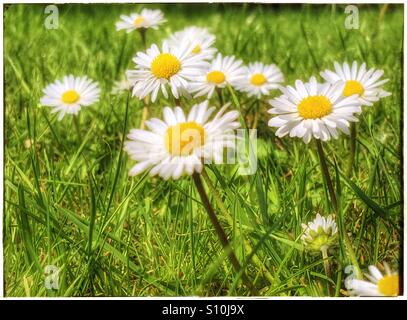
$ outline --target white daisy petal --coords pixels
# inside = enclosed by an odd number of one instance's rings
[[[169,39],[167,39],[169,45],[175,47],[180,46],[184,49],[182,53],[183,57],[192,59],[196,60],[208,60],[212,59],[217,50],[217,49],[213,47],[216,38],[207,29],[191,26],[179,31],[178,31],[171,35]]]
[[[331,246],[335,244],[337,233],[337,228],[336,224],[332,218],[332,216],[324,217],[323,218],[318,212],[315,219],[307,224],[301,224],[303,231],[302,236],[303,242],[306,248],[310,250],[318,252],[322,250],[327,250]]]
[[[312,138],[328,141],[332,138],[338,138],[338,128],[343,132],[348,133],[349,121],[358,121],[354,114],[361,113],[359,96],[355,95],[345,98],[340,95],[344,86],[344,82],[340,80],[333,83],[318,84],[315,77],[311,77],[310,82],[304,83],[298,79],[295,83],[295,88],[290,86],[280,88],[283,95],[269,101],[272,107],[267,111],[275,116],[269,122],[269,126],[273,127],[277,127],[276,135],[280,137],[286,136],[302,138],[305,143],[309,143]]]
[[[148,170],[151,176],[158,175],[164,179],[178,179],[184,175],[189,175],[202,171],[202,160],[217,163],[222,162],[223,148],[234,148],[236,136],[233,130],[241,125],[237,122],[240,113],[233,111],[225,112],[228,105],[224,106],[212,119],[208,120],[215,108],[209,107],[208,100],[192,107],[189,114],[185,115],[182,109],[178,106],[173,109],[166,107],[162,110],[164,121],[154,118],[146,121],[146,125],[149,130],[132,129],[128,135],[124,145],[124,150],[129,154],[130,158],[139,162],[130,169],[129,175],[136,175]]]
[[[395,273],[392,272],[386,263],[384,263],[386,272],[384,276],[376,266],[371,265],[368,267],[370,274],[365,274],[365,276],[368,280],[368,281],[357,279],[352,279],[345,281],[345,285],[350,295],[357,296],[396,296],[400,294],[399,289],[399,277],[397,272]]]
[[[246,70],[242,65],[242,61],[237,59],[233,56],[222,56],[219,52],[215,59],[204,69],[197,73],[195,77],[191,78],[190,92],[195,93],[195,97],[206,95],[210,98],[213,95],[215,88],[223,88],[229,85],[238,88],[241,80],[246,75]]]
[[[129,16],[121,15],[119,20],[116,24],[116,30],[124,30],[128,33],[134,30],[139,29],[145,30],[149,28],[155,29],[159,28],[157,27],[166,21],[165,20],[161,11],[157,10],[144,9],[139,13],[133,13]]]
[[[185,52],[190,49],[191,44],[183,43],[176,47],[170,46],[168,42],[164,40],[161,51],[154,43],[145,53],[139,52],[133,60],[136,65],[136,69],[127,71],[126,74],[129,82],[133,88],[132,92],[134,96],[142,99],[151,94],[151,101],[154,102],[157,98],[160,90],[166,99],[168,97],[167,88],[169,88],[173,96],[178,99],[180,95],[188,97],[192,78],[197,75],[204,73],[204,69],[208,67],[208,63],[199,58],[188,58]]]
[[[351,67],[345,62],[342,67],[338,63],[334,63],[335,71],[326,70],[320,74],[327,82],[334,83],[339,80],[343,81],[345,84],[342,94],[345,96],[350,96],[354,94],[358,95],[361,104],[367,106],[371,106],[373,102],[377,101],[382,98],[388,95],[383,95],[383,86],[389,79],[380,79],[383,75],[383,70],[376,70],[372,68],[366,71],[366,64],[362,63],[358,69],[358,62],[354,61]]]
[[[246,67],[244,67],[244,77],[238,76],[239,80],[236,81],[236,88],[240,91],[247,93],[248,97],[254,96],[257,98],[264,96],[268,96],[273,89],[277,89],[284,80],[284,76],[278,67],[274,64],[270,65],[265,65],[259,62],[251,63]]]
[[[100,90],[97,83],[94,82],[86,77],[75,77],[72,75],[64,77],[62,81],[58,80],[44,88],[44,95],[40,100],[41,105],[49,106],[54,108],[53,113],[59,112],[58,120],[62,120],[65,114],[70,114],[77,115],[82,107],[86,107],[95,103],[99,100]]]

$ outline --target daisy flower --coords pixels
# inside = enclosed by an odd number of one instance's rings
[[[127,80],[122,80],[118,81],[115,81],[112,90],[112,94],[119,94],[128,91],[130,91],[132,87],[130,82]]]
[[[198,56],[190,56],[191,46],[185,43],[178,46],[169,46],[165,40],[161,50],[154,44],[145,52],[138,52],[136,56],[133,60],[136,65],[137,70],[128,70],[126,74],[128,79],[133,86],[133,95],[141,99],[152,93],[152,103],[156,100],[160,88],[165,97],[168,98],[166,87],[168,85],[174,97],[178,99],[180,95],[188,95],[188,87],[190,78],[198,74],[202,73],[202,69],[207,67],[208,63],[204,61]]]
[[[265,65],[259,62],[251,63],[245,68],[245,76],[242,80],[236,87],[241,91],[247,93],[249,97],[254,96],[258,98],[269,95],[270,90],[279,88],[280,84],[284,81],[284,77],[282,73],[278,67],[274,64],[270,65]]]
[[[318,213],[315,219],[307,224],[302,224],[303,233],[301,239],[308,250],[316,251],[326,250],[330,247],[335,244],[337,233],[337,225],[330,214],[327,218],[323,217]]]
[[[143,28],[144,29],[150,28],[154,29],[158,29],[158,26],[166,21],[163,16],[163,13],[159,10],[144,9],[139,13],[133,13],[128,16],[122,14],[120,17],[121,20],[116,23],[116,30],[124,30],[128,33],[134,30]]]
[[[45,106],[49,106],[54,108],[53,113],[59,112],[58,120],[60,120],[67,114],[72,114],[76,115],[82,107],[86,107],[91,105],[99,100],[100,90],[97,83],[89,79],[85,76],[81,77],[75,77],[72,75],[67,75],[62,80],[58,80],[51,84],[50,84],[43,89],[44,96],[41,98],[40,103]]]
[[[355,279],[351,279],[344,282],[347,289],[351,295],[362,296],[398,296],[400,292],[399,291],[399,276],[397,272],[392,272],[387,264],[388,263],[384,263],[385,275],[380,272],[377,267],[373,265],[369,266],[369,270],[370,274],[365,274],[368,281]]]
[[[176,46],[181,43],[186,42],[190,46],[191,50],[190,55],[199,55],[203,59],[212,59],[217,50],[217,49],[213,47],[216,38],[213,34],[209,33],[206,28],[200,28],[195,26],[191,26],[184,29],[180,31],[173,33],[168,40],[169,44]]]
[[[216,88],[224,88],[228,84],[235,86],[238,82],[242,80],[245,74],[245,71],[242,65],[242,61],[237,59],[233,56],[222,56],[219,52],[215,59],[211,63],[210,67],[199,76],[197,76],[190,86],[190,91],[196,93],[195,97],[206,95],[211,98]]]
[[[300,79],[295,82],[295,86],[279,87],[283,95],[269,101],[272,107],[268,112],[277,115],[270,120],[268,125],[272,127],[279,127],[275,134],[279,137],[283,137],[288,134],[292,137],[296,137],[303,138],[305,143],[309,143],[312,137],[325,141],[338,137],[338,130],[349,135],[349,121],[357,122],[359,120],[352,114],[361,112],[361,106],[357,95],[352,95],[348,97],[343,97],[342,94],[345,84],[339,81],[334,84],[327,83],[321,84],[317,83],[316,78],[311,77],[309,82],[304,84]]]
[[[187,116],[180,107],[171,108],[165,107],[163,111],[164,121],[154,118],[144,122],[149,130],[132,129],[125,144],[124,148],[133,160],[139,162],[128,172],[132,176],[148,170],[151,176],[158,175],[165,179],[177,179],[184,175],[191,175],[195,172],[201,173],[203,161],[222,163],[224,147],[234,148],[236,137],[233,130],[240,126],[238,120],[239,114],[236,110],[225,113],[227,105],[218,112],[212,120],[209,119],[215,108],[213,107],[208,108],[208,100],[193,106]]]
[[[321,75],[327,82],[334,83],[339,80],[346,82],[342,94],[347,97],[357,93],[358,96],[362,105],[370,106],[381,98],[392,94],[382,89],[382,86],[390,79],[384,79],[380,80],[384,72],[383,70],[376,70],[373,68],[366,70],[366,65],[364,62],[358,69],[358,63],[354,61],[351,67],[346,62],[341,66],[338,62],[334,62],[335,72],[328,70],[321,72]]]

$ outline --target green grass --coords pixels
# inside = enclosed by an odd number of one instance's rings
[[[142,175],[134,178],[128,177],[127,172],[133,163],[122,150],[123,139],[128,130],[139,126],[142,112],[142,101],[110,94],[113,81],[121,78],[127,68],[133,68],[132,57],[142,46],[137,33],[116,32],[114,25],[119,15],[139,9],[141,5],[59,5],[59,30],[46,30],[44,26],[44,5],[13,5],[6,10],[4,24],[5,108],[5,158],[4,275],[6,296],[123,296],[248,295],[225,256],[191,179],[167,181]],[[299,6],[221,5],[176,5],[150,6],[162,9],[168,21],[161,29],[147,32],[148,44],[159,42],[172,32],[189,25],[208,27],[217,37],[216,46],[223,54],[233,54],[247,62],[258,60],[279,65],[289,85],[296,79],[306,80],[326,68],[331,68],[334,61],[357,60],[382,69],[390,80],[385,89],[393,94],[365,110],[360,118],[355,171],[352,177],[340,174],[347,168],[350,138],[344,135],[324,145],[341,203],[341,231],[349,234],[361,268],[386,261],[396,268],[400,264],[402,195],[401,182],[402,54],[403,6],[393,4],[380,16],[380,5],[359,6],[360,30],[346,30],[343,26],[345,16],[343,5],[331,6],[303,5]],[[238,257],[261,295],[304,296],[324,296],[328,295],[322,259],[304,252],[300,240],[301,224],[313,219],[316,213],[331,214],[314,144],[305,145],[301,140],[274,137],[275,130],[268,127],[267,105],[263,103],[259,110],[258,139],[258,169],[255,175],[243,177],[236,175],[236,166],[228,165],[206,168],[233,219],[231,226],[222,214],[218,216],[232,240]],[[80,112],[80,136],[74,129],[72,118],[68,116],[60,121],[38,102],[46,84],[69,73],[87,75],[100,83],[102,94],[100,102]],[[344,295],[344,268],[350,263],[342,240],[331,253],[332,283],[336,295]],[[44,269],[47,264],[59,267],[59,291],[44,288]],[[242,239],[248,241],[273,278],[270,283],[245,250]],[[247,126],[253,123],[254,112],[245,96],[237,95]],[[160,100],[152,106],[150,115],[160,117],[162,107],[173,102]],[[183,100],[186,110],[194,102]],[[230,94],[225,92],[226,101],[232,101]],[[220,210],[210,194],[215,210]]]

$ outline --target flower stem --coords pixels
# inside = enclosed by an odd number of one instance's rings
[[[145,125],[145,121],[147,120],[149,111],[148,107],[149,103],[149,96],[146,96],[144,99],[144,103],[142,116],[140,125],[140,129],[144,129]],[[144,28],[140,28],[139,31],[140,36],[144,50],[147,50],[146,34],[146,30],[148,30]]]
[[[146,29],[144,28],[140,28],[139,31],[142,42],[144,49],[145,50],[147,49],[146,34]]]
[[[322,172],[326,183],[331,200],[332,206],[337,216],[339,213],[339,209],[337,200],[335,192],[333,186],[332,179],[331,179],[327,165],[325,154],[320,140],[316,139],[317,148]],[[343,230],[342,235],[343,235],[343,239],[345,243],[350,260],[356,269],[357,273],[357,277],[359,278],[361,277],[361,273],[358,261],[350,240],[345,230]]]
[[[219,98],[220,106],[222,107],[224,103],[223,97],[222,90],[221,88],[216,88],[217,93]]]
[[[198,192],[201,198],[203,204],[214,227],[220,241],[224,249],[228,254],[229,259],[233,267],[237,273],[241,272],[241,277],[244,283],[250,291],[252,295],[257,295],[257,291],[245,273],[236,257],[236,256],[231,247],[227,236],[219,222],[219,221],[209,201],[208,197],[204,188],[199,174],[195,172],[192,176]]]
[[[328,249],[326,246],[322,246],[321,249],[325,273],[328,279],[329,278],[330,280],[331,276],[330,266],[329,262],[327,250]],[[330,284],[328,283],[327,287],[329,296],[332,296],[332,289]]]
[[[253,123],[252,124],[251,138],[253,138],[254,133],[257,128],[259,117],[261,106],[261,101],[258,99],[257,98]]]
[[[201,174],[210,190],[220,210],[231,226],[233,225],[233,220],[229,212],[223,202],[220,195],[212,183],[204,168]],[[263,263],[256,254],[252,254],[252,259],[253,263],[260,269],[270,284],[273,284],[274,280],[273,276],[271,274],[267,269]],[[253,252],[252,248],[249,241],[243,238],[243,242],[245,249],[249,255]]]
[[[329,172],[328,168],[324,151],[322,145],[321,141],[318,139],[316,139],[316,142],[318,154],[320,162],[321,169],[326,183],[331,200],[332,206],[335,211],[337,211],[338,207],[338,205],[336,195],[334,190],[333,185]]]
[[[352,122],[350,128],[350,150],[349,161],[347,171],[347,176],[350,177],[352,176],[356,147],[356,139],[357,135],[356,124],[355,122]]]
[[[79,116],[77,115],[73,115],[73,120],[76,132],[78,136],[80,142],[81,140],[82,142],[82,138],[83,138],[81,134],[80,126],[79,121]]]
[[[144,129],[145,125],[145,121],[147,120],[149,112],[149,96],[146,96],[143,101],[144,103],[142,116],[140,125],[140,129]]]
[[[181,102],[180,98],[175,98],[174,96],[175,102],[175,106],[177,106],[181,107]]]

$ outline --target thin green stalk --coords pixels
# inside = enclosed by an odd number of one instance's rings
[[[221,88],[216,88],[216,89],[218,96],[220,104],[220,106],[223,106],[224,105],[224,101],[223,97],[222,90]]]
[[[327,249],[328,251],[328,247],[322,245],[321,250],[323,260],[325,275],[326,273],[327,278],[331,279],[331,274],[329,261],[328,254]],[[329,283],[327,284],[328,292],[329,296],[332,296],[332,288],[330,284]]]
[[[221,226],[217,217],[210,203],[207,195],[202,183],[200,175],[198,173],[194,173],[192,177],[203,204],[214,227],[220,241],[224,249],[228,254],[229,259],[236,273],[241,273],[241,277],[243,281],[246,286],[250,291],[252,295],[257,295],[257,291],[247,276],[245,272],[242,268],[230,244],[226,234]]]
[[[333,209],[338,217],[339,211],[338,204],[335,191],[333,185],[332,180],[330,176],[328,168],[325,154],[320,140],[316,138],[316,144],[322,172],[324,177],[325,182],[327,186],[331,201]],[[361,273],[358,261],[350,240],[345,229],[342,234],[347,250],[351,263],[355,266],[357,273],[357,277],[359,278],[361,277]]]
[[[204,169],[203,168],[201,175],[204,179],[212,194],[219,208],[231,227],[233,224],[233,219],[224,204],[222,200],[220,195],[212,183],[212,182]],[[261,270],[266,278],[270,284],[273,284],[274,280],[273,276],[271,274],[267,269],[263,263],[256,254],[253,254],[252,259],[253,263]],[[253,252],[253,250],[250,243],[247,239],[243,239],[244,243],[245,250],[247,251],[249,255]]]
[[[79,117],[78,115],[74,115],[73,118],[73,120],[76,132],[78,136],[80,142],[81,140],[82,142],[81,129],[80,131]]]
[[[336,211],[338,210],[338,204],[331,177],[330,176],[328,168],[324,151],[322,145],[321,141],[318,139],[316,139],[316,142],[318,154],[320,162],[321,170],[323,174],[328,190],[333,209]]]
[[[261,105],[261,101],[258,99],[257,98],[256,104],[257,108],[255,108],[254,120],[253,121],[252,126],[251,130],[252,129],[250,136],[252,139],[254,135],[254,133],[257,128],[259,117]]]
[[[145,51],[147,48],[146,33],[146,29],[144,28],[140,28],[139,31],[142,42],[144,49]]]
[[[355,154],[356,150],[356,140],[357,134],[356,123],[352,122],[351,124],[350,131],[350,152],[348,165],[347,172],[347,176],[351,178],[353,170]]]
[[[146,96],[143,100],[144,103],[142,116],[140,125],[140,129],[144,129],[145,125],[145,121],[147,120],[149,111],[148,107],[149,103],[149,96]],[[145,50],[147,50],[146,31],[148,29],[142,28],[141,29],[140,27],[139,32],[144,49]]]
[[[145,125],[145,121],[147,120],[149,112],[149,96],[146,96],[143,100],[143,105],[144,103],[143,110],[140,126],[140,129],[144,129]]]

